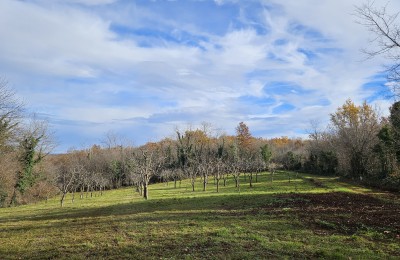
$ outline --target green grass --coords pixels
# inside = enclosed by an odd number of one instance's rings
[[[236,190],[233,179],[229,179],[226,187],[220,187],[220,192],[216,194],[216,188],[210,178],[207,192],[202,191],[200,179],[196,183],[196,191],[192,193],[189,181],[183,181],[175,190],[172,183],[151,185],[149,194],[151,199],[145,201],[131,188],[109,191],[102,196],[80,199],[78,195],[73,204],[68,196],[63,209],[59,205],[59,197],[40,203],[12,208],[0,208],[0,259],[207,259],[286,259],[297,258],[358,259],[398,259],[400,250],[399,239],[369,227],[359,230],[355,233],[344,233],[337,229],[338,225],[317,216],[314,222],[306,221],[291,207],[290,200],[296,201],[296,196],[288,198],[279,195],[286,194],[320,194],[328,192],[343,192],[355,194],[374,193],[371,190],[338,182],[335,178],[319,177],[301,174],[289,183],[285,173],[278,173],[271,183],[269,174],[263,173],[251,189],[242,177],[240,195]],[[280,203],[290,203],[285,206],[274,208]]]

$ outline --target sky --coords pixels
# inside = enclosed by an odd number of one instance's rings
[[[203,122],[210,123],[215,131],[233,134],[240,121],[246,122],[254,136],[268,138],[283,136],[305,138],[312,121],[326,125],[331,114],[349,98],[358,104],[365,100],[380,109],[384,115],[392,101],[389,97],[387,83],[382,72],[383,58],[366,60],[360,49],[373,46],[372,37],[364,27],[355,22],[354,7],[366,2],[361,0],[259,0],[168,0],[0,0],[0,75],[25,103],[28,112],[48,121],[58,143],[55,152],[64,152],[72,148],[79,149],[102,143],[108,133],[113,133],[137,145],[175,135],[174,130],[198,127]],[[400,1],[374,0],[377,7],[388,4],[388,10],[400,10]]]

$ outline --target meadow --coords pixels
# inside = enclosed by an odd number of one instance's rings
[[[336,178],[293,173],[289,183],[287,172],[279,172],[271,182],[270,173],[262,173],[251,189],[242,175],[240,192],[235,188],[233,179],[228,179],[227,186],[222,186],[218,194],[211,178],[206,192],[202,191],[200,178],[196,184],[196,192],[191,192],[190,181],[183,180],[175,189],[173,183],[162,183],[150,185],[149,200],[144,200],[132,187],[107,191],[101,196],[97,194],[80,199],[77,194],[73,203],[69,194],[62,209],[58,197],[35,204],[0,209],[0,259],[290,259],[294,258],[309,259],[400,259],[400,198],[398,194],[380,192],[340,181]]]

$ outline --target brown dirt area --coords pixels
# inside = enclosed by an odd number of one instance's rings
[[[338,232],[340,233],[353,234],[359,231],[366,231],[370,230],[381,233],[385,238],[391,238],[400,239],[400,203],[385,201],[370,195],[359,194],[355,193],[333,192],[328,193],[312,194],[300,194],[294,193],[277,195],[273,203],[268,205],[268,210],[276,211],[280,211],[284,209],[295,213],[301,221],[312,226],[315,232],[321,234],[326,234]]]

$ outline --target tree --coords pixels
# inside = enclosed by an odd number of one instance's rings
[[[19,138],[19,156],[20,168],[17,172],[16,183],[15,182],[14,192],[12,197],[11,204],[17,204],[17,191],[22,194],[24,194],[26,190],[32,187],[36,182],[41,173],[35,171],[36,166],[52,151],[55,145],[48,130],[47,122],[33,118],[29,125],[22,129]]]
[[[164,161],[164,158],[162,152],[161,147],[159,143],[148,143],[137,150],[136,157],[136,163],[135,168],[140,177],[140,183],[142,190],[143,188],[142,194],[145,200],[149,198],[148,191],[148,185],[152,177],[156,175],[160,170]]]
[[[6,153],[2,153],[0,157],[0,207],[4,207],[10,205],[12,197],[10,196],[13,194],[16,181],[15,170],[19,168],[19,163],[17,159],[17,156],[15,152],[10,152]]]
[[[33,120],[26,129],[24,129],[21,136],[19,141],[20,153],[21,153],[20,158],[22,169],[18,173],[17,181],[16,186],[19,192],[23,193],[30,187],[35,183],[36,176],[34,174],[34,167],[38,164],[52,151],[54,147],[54,143],[51,138],[51,135],[49,134],[47,122],[34,119]]]
[[[71,192],[75,181],[77,180],[77,176],[84,170],[82,165],[79,161],[78,153],[73,153],[71,154],[63,155],[58,157],[54,159],[54,171],[56,171],[58,176],[57,181],[57,186],[61,193],[60,204],[63,208],[66,195]]]
[[[308,154],[308,159],[305,164],[305,169],[315,174],[324,175],[335,175],[337,172],[338,161],[336,153],[334,147],[330,144],[332,144],[332,135],[326,131],[322,131],[318,129],[314,121],[313,130],[309,134],[310,139],[307,146]]]
[[[400,189],[400,102],[395,102],[390,109],[390,114],[388,122],[386,122],[381,129],[378,134],[379,142],[375,147],[375,151],[379,158],[381,167],[380,171],[376,177],[380,181],[388,188],[398,190]]]
[[[335,113],[331,114],[332,132],[334,139],[332,140],[334,148],[338,157],[339,166],[342,174],[352,177],[362,178],[372,174],[374,170],[375,160],[374,148],[378,142],[378,138],[377,136],[380,129],[380,125],[377,114],[374,109],[365,102],[361,106],[357,106],[349,99]]]
[[[243,152],[249,149],[250,149],[251,144],[252,140],[252,136],[247,125],[244,122],[240,122],[238,126],[236,128],[236,137],[238,141],[238,144],[240,148]]]
[[[380,179],[384,179],[388,174],[394,171],[397,171],[397,158],[395,142],[393,131],[393,129],[390,124],[385,124],[381,129],[378,134],[379,142],[375,147],[375,151],[379,158],[381,167],[379,175]]]
[[[200,130],[193,131],[188,129],[183,135],[177,130],[177,149],[179,166],[185,176],[189,177],[191,181],[192,191],[195,191],[195,182],[197,177],[198,171],[196,156],[201,153],[198,151],[202,149],[201,142],[195,141],[197,133],[195,132]],[[200,147],[196,146],[200,143]]]
[[[7,82],[3,79],[0,78],[0,154],[4,153],[7,148],[11,143],[15,140],[17,127],[20,122],[21,115],[23,110],[23,106],[21,102],[16,99],[14,92],[7,87]]]
[[[174,188],[177,188],[177,181],[182,179],[182,175],[179,168],[179,165],[176,141],[171,139],[167,138],[161,141],[163,149],[162,150],[164,160],[165,158],[162,174],[162,180],[168,182],[171,178],[174,182]]]
[[[358,22],[366,27],[370,31],[373,36],[371,42],[376,43],[376,47],[368,50],[364,50],[368,58],[372,58],[378,56],[383,56],[389,61],[386,67],[387,78],[393,92],[396,97],[400,97],[400,26],[398,22],[399,12],[389,13],[387,5],[380,8],[374,6],[374,1],[369,1],[361,6],[356,7],[355,14],[358,18]],[[399,122],[391,122],[383,127],[379,134],[380,143],[375,147],[381,163],[381,177],[386,176],[390,173],[392,178],[394,175],[394,181],[388,181],[396,183],[396,189],[400,189],[400,174],[398,173],[397,166],[400,156],[400,150],[398,145],[399,139],[395,136],[398,134],[396,128]],[[398,110],[400,104],[396,103],[392,106],[391,110]],[[391,117],[395,114],[391,111]],[[396,157],[396,163],[392,160]]]
[[[262,159],[265,165],[265,169],[266,167],[268,170],[268,166],[272,157],[272,151],[268,145],[269,144],[264,144],[261,148],[261,153]]]
[[[389,120],[391,128],[390,127],[391,132],[390,132],[392,140],[392,145],[396,155],[397,161],[399,164],[400,162],[400,102],[398,101],[393,104],[390,108],[390,113]]]
[[[241,165],[242,165],[240,156],[239,155],[239,150],[237,142],[237,139],[234,137],[227,137],[228,144],[227,145],[227,157],[226,159],[227,163],[227,168],[232,175],[235,181],[235,186],[240,193],[240,183]]]
[[[253,148],[253,138],[250,132],[248,127],[244,122],[240,122],[238,126],[236,128],[236,136],[238,147],[238,152],[240,164],[240,170],[244,171],[245,173],[249,173],[250,188],[251,186],[252,188],[252,173],[253,175],[252,163],[255,158],[255,154],[252,148]]]
[[[358,18],[358,22],[366,27],[373,35],[371,42],[376,43],[376,48],[367,50],[363,50],[369,59],[379,55],[383,55],[388,59],[390,64],[386,68],[388,81],[392,83],[394,94],[399,95],[400,71],[400,27],[397,20],[399,12],[391,14],[387,10],[387,6],[385,6],[378,8],[374,6],[374,2],[368,1],[366,4],[356,7],[355,14]]]
[[[19,167],[19,163],[17,157],[18,154],[15,148],[17,141],[18,132],[23,110],[23,105],[16,97],[15,93],[7,85],[7,81],[1,78],[0,79],[0,207],[10,204],[11,194],[13,194],[16,180],[15,172]]]

